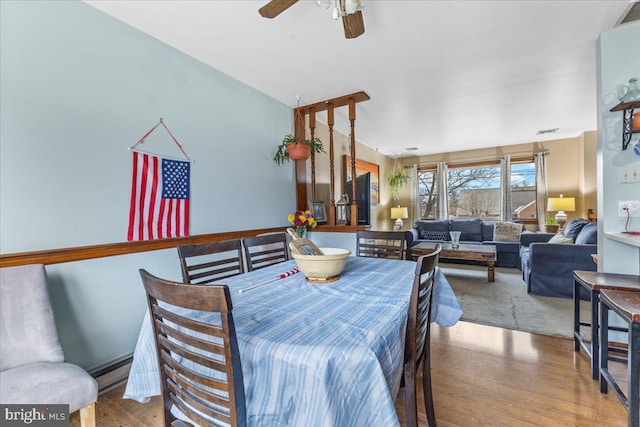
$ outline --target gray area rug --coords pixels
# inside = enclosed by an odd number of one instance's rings
[[[547,297],[527,294],[520,270],[505,268],[495,268],[496,281],[492,283],[487,282],[487,271],[486,267],[439,263],[440,267],[443,271],[463,309],[461,320],[476,323],[522,331],[573,339],[573,299]],[[581,314],[590,312],[588,302],[582,301]]]

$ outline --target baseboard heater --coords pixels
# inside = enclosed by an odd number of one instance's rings
[[[99,390],[99,394],[105,393],[122,384],[127,380],[133,360],[133,353],[131,353],[94,369],[88,372],[98,381]]]

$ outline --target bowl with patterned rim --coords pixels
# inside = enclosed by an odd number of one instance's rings
[[[324,255],[306,255],[295,253],[290,254],[295,260],[299,269],[307,279],[308,281],[318,283],[326,283],[334,281],[338,279],[346,264],[347,258],[351,253],[349,250],[340,248],[320,248]]]

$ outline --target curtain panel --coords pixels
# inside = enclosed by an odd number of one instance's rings
[[[548,217],[546,209],[548,197],[547,172],[547,152],[543,152],[534,154],[534,161],[536,169],[536,208],[538,220],[538,225],[540,230],[544,230],[545,225]]]
[[[413,164],[411,168],[411,194],[412,212],[413,224],[421,218],[420,214],[421,202],[420,204],[419,191],[418,166],[417,164]]]
[[[449,217],[448,202],[449,204],[448,195],[448,170],[447,163],[443,162],[439,162],[437,165],[437,204],[436,219],[441,220],[447,220]]]
[[[509,155],[501,156],[500,163],[501,167],[500,188],[500,204],[501,202],[500,215],[501,221],[512,221],[511,196],[511,160]]]

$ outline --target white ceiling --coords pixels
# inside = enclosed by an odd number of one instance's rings
[[[180,0],[105,1],[89,0],[89,4],[290,106],[304,105],[362,90],[372,98],[358,105],[355,132],[358,141],[393,157],[426,154],[505,145],[575,136],[583,131],[596,129],[596,40],[599,34],[612,28],[631,6],[630,0],[578,1],[528,1],[522,0],[482,1],[437,1],[363,0],[366,33],[355,39],[345,40],[341,21],[333,21],[330,10],[323,10],[312,0],[300,1],[274,19],[261,18],[257,10],[268,1],[196,1]],[[346,107],[336,111],[336,129],[348,135],[349,130]],[[536,135],[537,130],[560,128],[554,135]],[[418,147],[418,151],[405,151],[409,147]]]

